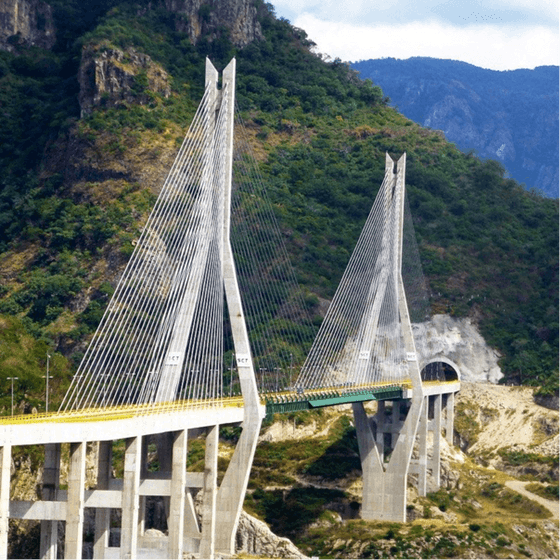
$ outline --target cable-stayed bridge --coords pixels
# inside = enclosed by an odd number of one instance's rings
[[[423,307],[422,280],[412,232],[406,227],[405,180],[406,155],[396,163],[387,155],[384,179],[345,273],[316,337],[304,314],[303,293],[298,289],[256,166],[250,164],[248,151],[234,135],[235,93],[235,63],[233,59],[221,76],[207,60],[205,94],[135,249],[58,412],[5,419],[0,424],[0,557],[7,557],[10,518],[41,520],[41,557],[57,558],[59,524],[65,523],[64,558],[82,558],[85,508],[95,508],[94,558],[139,558],[147,546],[144,519],[148,496],[163,497],[168,521],[168,536],[154,545],[162,558],[182,558],[187,551],[209,559],[218,551],[231,554],[262,419],[268,414],[343,404],[353,407],[364,478],[362,518],[376,520],[406,521],[406,486],[410,474],[422,495],[439,486],[439,448],[443,428],[450,443],[453,435],[453,395],[459,388],[458,371],[448,365],[420,363],[416,352],[409,309]],[[10,500],[10,465],[13,445],[45,445],[45,459],[41,500],[30,502]],[[221,425],[241,425],[241,435],[221,484],[217,480],[218,438]],[[189,472],[186,468],[188,440],[205,434],[205,472]],[[86,450],[98,441],[97,487],[86,491],[85,470]],[[113,441],[125,439],[123,479],[112,477]],[[61,444],[70,444],[67,491],[60,488]],[[110,546],[111,510],[121,510],[120,545]],[[159,472],[147,471],[148,441],[156,442]],[[377,400],[377,414],[369,418],[364,403]],[[402,274],[410,268],[411,283]],[[433,433],[430,451],[428,432]]]

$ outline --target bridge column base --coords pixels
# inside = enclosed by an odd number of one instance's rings
[[[445,407],[446,417],[445,426],[446,436],[446,440],[450,446],[453,446],[454,418],[454,405],[455,397],[454,393],[448,393],[444,403]]]
[[[142,437],[130,437],[126,441],[126,445],[124,463],[123,484],[122,499],[122,518],[121,535],[120,558],[136,558],[138,545],[139,509],[140,502],[139,497],[139,492],[141,465],[141,457]]]
[[[6,559],[8,554],[9,515],[10,497],[11,452],[11,444],[5,444],[0,449],[0,558]]]
[[[97,508],[95,511],[95,525],[93,555],[93,559],[104,559],[106,555],[105,549],[109,544],[110,518],[111,508]],[[112,441],[99,441],[98,456],[97,490],[108,490],[109,488],[112,470]]]
[[[86,442],[70,443],[70,460],[68,478],[68,493],[66,509],[66,527],[64,559],[82,559],[82,553],[84,516],[85,486]]]
[[[384,521],[401,522],[406,522],[407,488],[407,480],[412,452],[418,430],[418,426],[423,408],[423,396],[413,397],[404,425],[391,425],[391,441],[397,440],[388,462],[384,462],[378,448],[377,441],[385,441],[384,433],[380,431],[380,423],[378,423],[378,433],[374,434],[362,402],[352,404],[362,467],[363,477],[363,494],[361,515],[363,519]],[[393,412],[393,419],[398,418],[401,410]],[[400,407],[400,402],[393,401],[393,407]]]
[[[45,501],[56,501],[59,487],[60,471],[61,444],[50,444],[45,446],[45,461],[41,499]],[[40,555],[42,559],[56,560],[57,556],[58,524],[57,520],[42,520],[41,525],[40,550]]]
[[[205,462],[202,511],[202,524],[201,531],[200,558],[213,559],[215,555],[216,513],[217,473],[218,441],[219,437],[219,426],[208,427],[208,434],[206,439]]]
[[[436,491],[440,488],[441,482],[440,474],[441,462],[441,446],[442,416],[442,395],[438,393],[433,399],[434,413],[434,417],[431,423],[433,434],[433,452],[430,464],[432,476],[431,481],[430,491]]]

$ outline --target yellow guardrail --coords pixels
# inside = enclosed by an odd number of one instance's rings
[[[14,425],[38,423],[63,423],[94,422],[118,420],[153,414],[162,414],[194,410],[229,407],[235,407],[239,408],[244,406],[243,397],[227,397],[211,400],[189,400],[161,403],[155,403],[139,405],[126,405],[101,408],[90,408],[77,411],[41,413],[4,417],[0,417],[0,425]]]

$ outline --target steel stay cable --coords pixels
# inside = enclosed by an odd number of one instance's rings
[[[136,261],[132,258],[125,270],[125,274],[129,276],[131,271],[134,272],[134,268],[136,265]],[[118,301],[119,291],[119,287],[122,289],[123,284],[122,281],[116,289],[113,301],[116,302]],[[154,221],[154,217],[157,218],[157,214],[159,207],[157,203],[155,207],[151,214],[152,221]],[[146,233],[149,229],[150,218],[143,232],[144,235],[140,237],[146,239]],[[122,276],[125,278],[127,277],[124,275]],[[111,307],[107,310],[110,311]],[[99,326],[103,329],[102,325]],[[157,200],[162,200],[161,198]]]

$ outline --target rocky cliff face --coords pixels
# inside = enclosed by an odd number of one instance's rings
[[[297,547],[288,539],[279,537],[272,532],[265,523],[242,511],[238,529],[236,536],[236,552],[239,554],[247,554],[258,557],[265,558],[274,558],[303,559],[307,557],[301,553]]]
[[[369,78],[378,85],[405,116],[421,124],[444,132],[447,139],[464,151],[473,150],[481,157],[500,161],[512,177],[529,188],[533,187],[549,196],[558,197],[559,172],[558,163],[558,91],[558,67],[551,66],[502,72],[489,70],[456,61],[416,57],[406,60],[384,59],[357,62],[352,65],[365,78]]]
[[[229,30],[232,43],[241,48],[256,39],[262,39],[262,31],[257,18],[258,12],[254,4],[249,0],[230,0],[226,2],[222,0],[165,0],[165,6],[170,12],[185,16],[177,21],[178,31],[187,32],[194,44],[202,36],[209,36],[210,39],[214,39],[218,36],[220,28],[225,28]]]
[[[176,24],[177,30],[188,33],[194,44],[203,36],[211,41],[219,37],[223,30],[227,29],[233,44],[241,48],[254,40],[263,38],[257,8],[251,0],[163,0],[163,4],[167,10],[177,15]],[[0,49],[13,51],[17,45],[35,46],[50,49],[56,43],[56,34],[52,6],[41,0],[4,0],[0,4]]]
[[[79,101],[82,114],[90,114],[94,107],[104,106],[113,107],[126,102],[132,103],[147,104],[150,100],[150,92],[158,93],[167,98],[170,94],[170,86],[167,73],[159,66],[153,62],[149,56],[130,48],[125,51],[98,45],[84,48],[78,78],[80,85]]]
[[[48,49],[54,45],[56,37],[51,6],[40,0],[3,0],[0,4],[0,49],[11,51],[19,44],[41,47]]]
[[[430,321],[413,325],[413,330],[418,357],[421,363],[436,361],[440,358],[447,358],[459,367],[461,380],[468,382],[488,382],[495,383],[504,376],[498,364],[499,355],[497,351],[488,346],[474,324],[468,318],[456,319],[446,315],[434,315]]]

